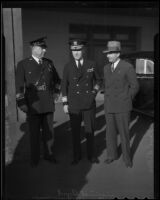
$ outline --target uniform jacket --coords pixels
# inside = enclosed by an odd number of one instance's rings
[[[66,97],[68,102],[69,108],[70,111],[79,110],[83,110],[92,108],[95,104],[95,99],[96,93],[95,95],[94,90],[95,86],[99,88],[100,86],[100,79],[98,74],[96,71],[96,66],[94,62],[89,60],[84,60],[83,66],[79,69],[77,68],[76,63],[74,59],[71,59],[65,66],[63,71],[62,90],[62,97]]]
[[[58,74],[51,60],[47,59],[48,58],[43,58],[43,62],[42,64],[38,64],[33,58],[34,57],[29,57],[19,62],[17,66],[16,75],[16,92],[17,102],[18,106],[26,104],[27,105],[29,109],[29,113],[33,114],[40,113],[53,112],[54,110],[54,105],[53,92],[54,94],[56,88],[60,83],[60,79]],[[46,90],[37,90],[37,86],[43,87],[45,84]]]
[[[114,72],[111,71],[111,65],[110,63],[105,66],[104,67],[104,71],[105,91],[105,96],[104,98],[105,102],[104,102],[106,110],[109,113],[116,113],[127,112],[131,110],[132,108],[132,101],[138,91],[139,87],[138,81],[137,80],[135,71],[132,65],[124,60],[120,60]]]

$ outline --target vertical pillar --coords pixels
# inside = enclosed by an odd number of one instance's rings
[[[15,72],[16,66],[18,61],[22,59],[23,54],[22,31],[22,25],[21,20],[22,22],[21,13],[21,8],[4,8],[2,9],[3,17],[3,30],[4,40],[5,46],[3,54],[4,62],[5,64],[2,66],[5,70],[5,124],[5,159],[6,163],[10,162],[12,160],[13,152],[13,141],[16,136],[18,130],[17,127],[17,122],[18,112],[16,104],[16,99],[15,78]]]
[[[15,80],[15,73],[17,62],[22,59],[23,55],[23,51],[22,32],[22,23],[21,12],[21,8],[3,8],[3,29],[5,40],[5,67],[5,78],[6,89],[8,104],[8,114],[10,117],[10,121],[15,122],[17,121],[18,114],[16,105],[16,101]]]

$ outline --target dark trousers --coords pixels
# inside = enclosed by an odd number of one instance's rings
[[[31,162],[37,163],[39,161],[40,157],[40,144],[41,138],[43,139],[44,153],[46,155],[48,155],[49,151],[48,150],[47,141],[52,140],[53,140],[54,135],[53,122],[53,114],[51,111],[50,113],[46,113],[33,115],[28,115],[28,120],[30,136],[30,146],[31,158]],[[42,128],[42,136],[41,133],[40,128],[41,130]]]
[[[81,125],[82,119],[84,122],[84,126],[87,142],[87,154],[88,158],[92,158],[94,155],[94,135],[95,117],[95,108],[93,108],[89,110],[85,110],[74,112],[70,112],[70,121],[72,133],[73,152],[73,158],[74,160],[78,160],[81,156],[81,134],[80,136],[81,130]]]
[[[106,136],[107,154],[107,158],[110,159],[115,159],[118,157],[117,146],[117,132],[119,132],[121,141],[121,143],[123,158],[124,162],[126,163],[131,161],[130,148],[129,129],[130,116],[130,112],[126,112],[128,113],[106,113],[105,115],[107,124],[106,131]]]

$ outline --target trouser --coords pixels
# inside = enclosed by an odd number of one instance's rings
[[[73,159],[77,160],[78,159],[81,157],[81,125],[82,119],[84,122],[84,126],[87,143],[86,144],[87,150],[87,154],[88,158],[92,158],[94,155],[94,135],[95,117],[95,107],[89,110],[83,110],[75,112],[73,112],[71,111],[69,115],[70,117],[70,121],[72,133],[73,152]]]
[[[115,159],[118,157],[117,146],[117,132],[119,132],[121,141],[121,145],[122,149],[123,159],[125,163],[131,161],[130,148],[129,128],[130,114],[130,112],[125,112],[127,113],[105,113],[106,120],[107,124],[106,131],[106,136],[107,154],[107,158],[110,159]]]
[[[38,114],[34,115],[28,115],[28,120],[30,136],[30,148],[31,158],[31,162],[38,162],[40,158],[40,140],[42,137],[43,141],[44,151],[44,155],[48,155],[51,150],[50,150],[48,145],[51,141],[53,143],[54,136],[53,121],[53,112],[49,112],[49,113]],[[42,136],[41,133],[40,128],[41,130],[42,128]]]

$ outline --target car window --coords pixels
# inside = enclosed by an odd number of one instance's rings
[[[154,62],[152,60],[146,59],[136,59],[136,73],[139,74],[154,74]]]

